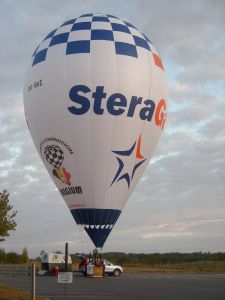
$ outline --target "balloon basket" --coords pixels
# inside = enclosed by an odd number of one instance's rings
[[[104,271],[103,266],[92,265],[88,265],[90,266],[87,266],[87,277],[92,278],[102,278],[103,276]]]
[[[98,249],[96,247],[93,251],[93,254],[90,253],[89,258],[89,262],[87,266],[87,277],[96,278],[100,278],[104,276],[104,266],[102,258],[102,255],[98,253]]]

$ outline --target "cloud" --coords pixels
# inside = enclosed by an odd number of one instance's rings
[[[8,188],[10,195],[10,200],[18,211],[17,217],[18,227],[2,245],[7,250],[14,250],[18,251],[29,244],[32,255],[38,255],[40,250],[63,250],[64,241],[70,241],[73,252],[91,250],[92,245],[81,228],[77,227],[65,204],[56,189],[42,163],[31,140],[23,113],[23,84],[27,65],[34,49],[47,33],[66,20],[86,12],[108,12],[127,19],[145,33],[156,45],[163,60],[169,80],[169,109],[166,129],[153,158],[106,243],[105,250],[148,252],[155,251],[223,251],[225,246],[224,232],[225,194],[225,124],[224,111],[225,71],[224,58],[225,8],[224,1],[128,1],[123,3],[119,1],[66,1],[63,6],[60,1],[40,1],[36,3],[24,1],[1,1],[0,8],[2,13],[0,31],[1,41],[0,64],[0,97],[1,101],[0,120],[0,180],[2,189]]]
[[[187,236],[191,236],[194,234],[191,232],[181,232],[183,233],[176,231],[174,232],[166,232],[168,233],[164,232],[150,233],[140,236],[145,239],[158,238],[166,238],[164,237],[176,238],[182,236],[182,237]]]

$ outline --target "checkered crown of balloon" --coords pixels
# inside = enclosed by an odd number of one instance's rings
[[[48,59],[49,51],[52,47],[63,46],[66,55],[73,55],[83,53],[91,53],[94,51],[104,51],[104,49],[111,52],[111,54],[129,56],[137,59],[140,58],[142,51],[150,52],[154,60],[154,63],[159,67],[163,69],[163,65],[160,57],[155,47],[145,34],[141,33],[138,29],[128,22],[109,14],[84,14],[77,18],[72,19],[65,22],[59,27],[51,31],[38,46],[32,56],[32,66],[43,62]]]

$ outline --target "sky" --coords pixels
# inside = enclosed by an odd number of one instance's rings
[[[147,35],[157,48],[164,63],[169,83],[169,104],[167,125],[156,151],[146,170],[118,220],[104,247],[103,251],[142,252],[148,253],[157,252],[166,252],[225,251],[225,98],[225,4],[224,0],[156,1],[43,1],[0,1],[0,34],[1,40],[0,63],[0,190],[7,189],[10,194],[10,202],[18,212],[16,218],[18,224],[16,229],[0,246],[6,250],[20,253],[26,245],[30,256],[37,257],[42,249],[48,252],[59,250],[63,252],[65,242],[69,242],[70,253],[81,252],[91,252],[93,246],[86,234],[76,225],[69,211],[47,172],[33,144],[25,121],[23,105],[23,87],[25,74],[31,56],[38,43],[53,29],[65,21],[85,13],[101,12],[115,15],[130,22]]]

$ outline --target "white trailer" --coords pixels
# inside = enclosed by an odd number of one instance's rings
[[[41,257],[41,271],[38,272],[40,276],[41,275],[45,275],[46,273],[50,274],[57,268],[58,268],[60,272],[65,271],[65,258],[66,260],[65,254],[59,253],[42,253],[40,259]],[[68,255],[68,269],[66,270],[71,271],[72,269],[72,262],[71,257],[72,256]]]

